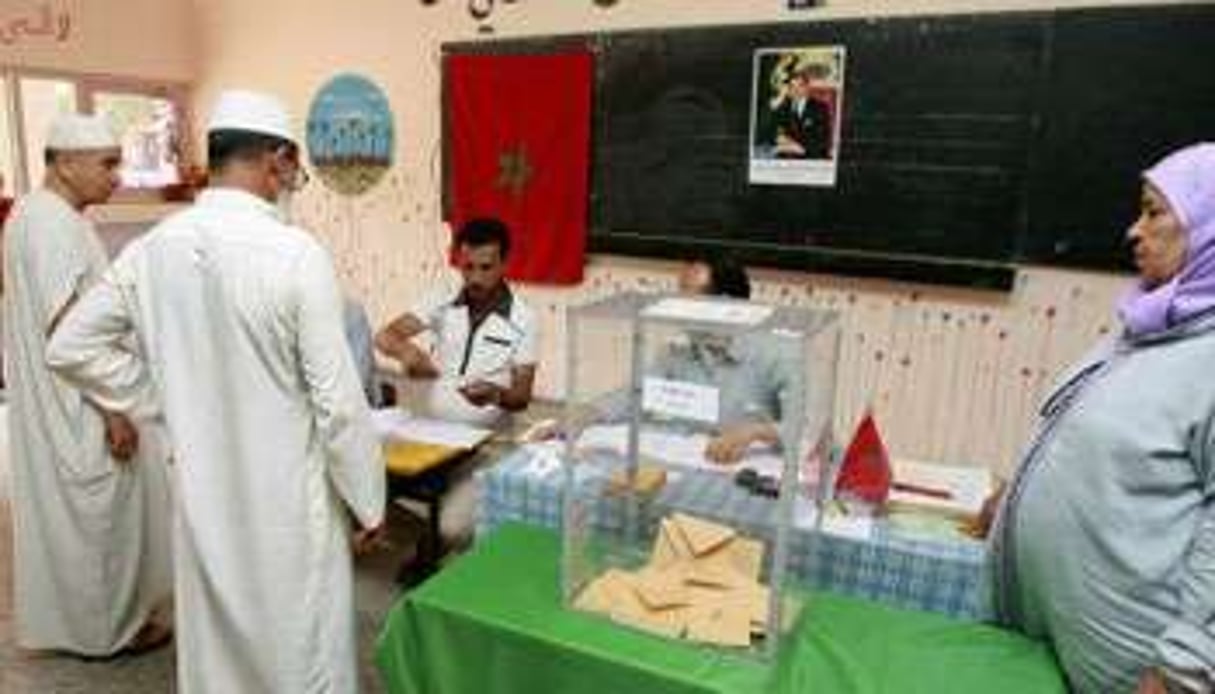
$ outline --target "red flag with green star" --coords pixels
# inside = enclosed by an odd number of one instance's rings
[[[446,136],[449,158],[447,219],[454,229],[469,218],[495,216],[510,227],[512,247],[506,273],[511,279],[570,285],[582,280],[586,240],[591,116],[592,53],[584,51],[539,55],[491,55],[453,54],[446,56]]]

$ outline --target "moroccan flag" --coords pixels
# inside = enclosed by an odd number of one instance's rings
[[[876,504],[885,503],[893,480],[888,453],[880,436],[872,411],[867,411],[859,424],[853,437],[847,448],[836,482],[835,491],[837,498],[849,498]]]
[[[446,122],[450,164],[448,221],[454,229],[471,218],[490,215],[505,221],[512,233],[512,248],[506,272],[511,279],[572,285],[582,280],[586,242],[591,114],[592,55],[587,51],[549,55],[488,55],[452,54],[446,58]]]

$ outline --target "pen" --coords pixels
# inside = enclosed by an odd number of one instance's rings
[[[892,488],[896,490],[925,496],[947,500],[953,499],[953,494],[948,490],[929,487],[896,481],[892,483]]]

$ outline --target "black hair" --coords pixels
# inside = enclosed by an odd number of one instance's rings
[[[218,172],[235,160],[248,160],[284,148],[293,148],[297,146],[288,140],[273,135],[234,129],[221,129],[208,132],[207,137],[208,169],[212,174]]]
[[[740,299],[749,299],[751,294],[751,287],[748,274],[744,266],[733,254],[726,252],[706,253],[697,254],[690,261],[705,265],[709,270],[709,282],[708,293],[712,295],[727,296]]]
[[[454,239],[455,247],[466,246],[474,248],[490,245],[497,245],[501,259],[505,260],[509,254],[510,246],[510,236],[508,228],[504,222],[495,218],[475,218],[464,223],[457,232]]]

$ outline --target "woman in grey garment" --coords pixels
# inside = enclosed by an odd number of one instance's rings
[[[1211,692],[1215,686],[1215,144],[1199,144],[1174,153],[1144,173],[1140,215],[1127,234],[1139,277],[1118,303],[1123,332],[1097,349],[1069,372],[1042,408],[1042,419],[1000,509],[993,532],[997,610],[1004,623],[1050,641],[1073,688],[1081,692]]]

